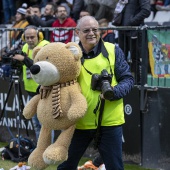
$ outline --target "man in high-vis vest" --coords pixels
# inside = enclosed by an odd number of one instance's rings
[[[33,62],[32,59],[32,54],[33,48],[37,47],[38,46],[44,46],[50,42],[46,40],[44,40],[43,33],[38,30],[35,26],[29,25],[31,26],[26,27],[24,32],[22,36],[22,39],[25,43],[23,47],[22,48],[23,54],[25,54],[26,55],[17,54],[12,58],[23,62],[24,63],[23,68],[23,74],[24,88],[28,94],[31,99],[35,94],[36,96],[36,92],[38,85],[31,77],[31,75],[28,67],[26,67],[26,65],[28,66],[29,64],[25,58],[27,57],[31,59],[30,61]],[[34,128],[36,136],[36,140],[38,140],[39,135],[41,126],[38,120],[37,115],[36,114],[34,117],[33,115],[32,121]],[[30,67],[32,64],[31,62]]]
[[[124,115],[124,110],[123,97],[127,95],[134,86],[134,79],[130,71],[129,66],[124,57],[122,50],[117,46],[109,42],[105,42],[100,38],[99,25],[97,21],[94,17],[90,16],[83,16],[79,21],[77,25],[76,32],[80,40],[79,44],[82,49],[83,54],[82,61],[82,67],[80,75],[78,80],[80,84],[83,94],[86,98],[88,104],[88,108],[86,113],[84,117],[77,122],[75,131],[69,148],[68,159],[64,162],[58,166],[57,170],[77,170],[78,163],[89,145],[94,138],[94,146],[99,152],[107,170],[124,170],[122,158],[122,126],[125,122]]]

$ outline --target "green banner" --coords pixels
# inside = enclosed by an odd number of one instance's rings
[[[170,30],[148,30],[148,38],[149,56],[149,61],[151,69],[152,76],[156,78],[159,77],[170,77]]]

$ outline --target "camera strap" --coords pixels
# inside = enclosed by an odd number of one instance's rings
[[[105,45],[104,47],[104,43],[105,42],[101,41],[101,46],[100,44],[101,52],[99,53],[102,53],[103,57],[107,59],[109,63],[110,69],[110,73],[113,78],[113,73],[110,62],[109,57],[108,50],[107,52]],[[91,76],[93,73],[87,69],[84,65],[85,59],[83,56],[81,59],[81,63],[84,68],[87,72],[87,74],[88,72]]]
[[[96,114],[96,113],[99,108],[99,111],[98,124],[94,138],[94,145],[93,145],[95,150],[96,149],[97,149],[100,143],[101,137],[101,125],[103,113],[105,104],[105,99],[100,96],[102,95],[99,95],[98,103],[97,103],[96,107],[93,112]],[[100,109],[99,107],[100,105]]]
[[[82,62],[82,65],[88,74],[93,75],[93,73],[88,70],[84,65],[84,62]],[[107,58],[109,62],[110,70],[111,75],[113,76],[113,74],[110,63],[109,58]],[[84,61],[84,58],[81,59]]]

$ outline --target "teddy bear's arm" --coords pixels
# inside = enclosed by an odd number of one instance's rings
[[[37,112],[37,106],[39,102],[40,98],[40,95],[37,95],[33,97],[26,105],[23,111],[23,114],[26,119],[29,119],[33,117]]]
[[[87,109],[87,103],[85,98],[82,94],[78,85],[76,86],[72,86],[74,87],[69,88],[69,93],[71,101],[71,105],[68,111],[68,116],[69,120],[72,120],[73,121],[82,117],[83,117]]]

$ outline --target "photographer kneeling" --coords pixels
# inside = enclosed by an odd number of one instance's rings
[[[30,100],[35,94],[36,96],[36,92],[38,85],[32,78],[31,75],[29,68],[32,66],[33,63],[32,56],[33,47],[34,48],[38,46],[44,46],[49,43],[46,39],[45,41],[43,35],[35,26],[31,26],[26,27],[22,36],[22,39],[25,43],[23,47],[22,48],[22,53],[18,53],[13,56],[13,59],[23,62],[23,74],[24,88],[27,92],[29,96]],[[35,115],[32,119],[32,121],[34,128],[36,136],[36,140],[38,140],[40,130],[41,126],[37,118],[37,115]]]

